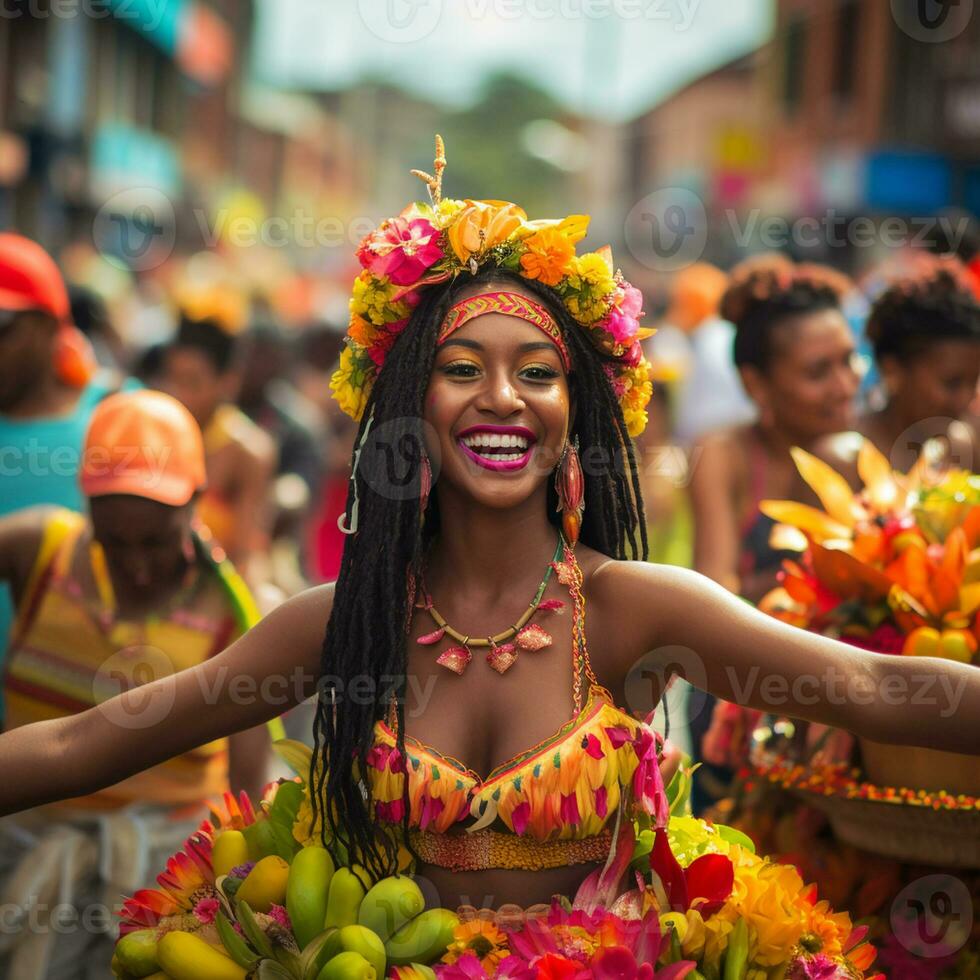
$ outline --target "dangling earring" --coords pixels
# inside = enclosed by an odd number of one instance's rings
[[[350,483],[353,494],[353,502],[351,510],[349,527],[345,523],[347,517],[346,511],[339,516],[337,522],[338,527],[341,532],[348,535],[356,534],[358,529],[359,513],[359,498],[356,478],[357,470],[362,450],[368,436],[373,420],[373,411],[366,423],[353,455],[353,462]]]
[[[558,497],[558,511],[562,512],[562,526],[565,538],[570,547],[574,547],[579,537],[585,505],[584,494],[584,480],[578,452],[578,436],[565,444],[556,472],[555,486]]]

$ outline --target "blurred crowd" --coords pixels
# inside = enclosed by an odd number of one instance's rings
[[[337,522],[345,510],[355,427],[330,398],[329,382],[341,351],[346,323],[290,318],[228,271],[214,253],[191,257],[163,286],[158,279],[120,295],[71,283],[72,256],[58,264],[37,244],[12,232],[0,234],[0,546],[3,720],[6,727],[79,712],[120,688],[188,667],[214,654],[288,596],[337,576],[345,537]],[[854,283],[836,270],[774,254],[756,255],[725,271],[700,262],[681,270],[665,285],[665,303],[647,352],[657,374],[650,424],[638,447],[653,560],[692,566],[754,603],[776,584],[783,553],[758,505],[764,498],[816,503],[797,473],[790,449],[803,447],[855,482],[855,454],[860,435],[872,441],[898,470],[907,470],[927,441],[959,467],[977,469],[980,363],[980,274],[974,258],[909,250]],[[0,822],[0,881],[9,899],[27,868],[46,854],[52,883],[69,847],[84,848],[87,834],[137,825],[140,838],[95,875],[90,863],[76,866],[69,898],[132,892],[199,818],[204,801],[227,788],[258,794],[270,774],[269,726],[196,751],[112,788],[41,815],[26,842],[23,822],[9,841]],[[674,725],[690,752],[708,759],[695,784],[696,811],[726,794],[749,722],[734,706],[705,707],[699,698],[688,729]],[[48,935],[31,937],[12,954],[22,966],[74,961],[80,949]],[[312,727],[301,706],[285,716],[290,734],[306,740]]]

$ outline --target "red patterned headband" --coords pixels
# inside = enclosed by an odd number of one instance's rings
[[[571,371],[571,361],[559,326],[544,307],[523,295],[506,291],[493,291],[475,295],[462,300],[450,308],[437,337],[437,346],[443,344],[449,336],[470,320],[487,313],[497,313],[517,317],[538,327],[554,342],[561,356],[566,372]]]

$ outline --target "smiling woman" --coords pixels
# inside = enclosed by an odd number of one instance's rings
[[[754,611],[699,574],[647,565],[643,510],[631,436],[642,431],[651,386],[640,346],[641,297],[614,268],[607,251],[576,254],[588,220],[532,221],[513,203],[441,199],[442,142],[433,176],[423,174],[432,198],[385,222],[361,244],[346,351],[331,386],[343,408],[360,421],[344,527],[350,531],[336,587],[309,591],[286,603],[220,656],[145,691],[171,697],[168,720],[127,734],[127,753],[119,752],[113,718],[134,705],[129,693],[66,723],[48,723],[0,736],[0,812],[94,787],[281,712],[283,705],[236,701],[227,678],[248,674],[262,690],[266,679],[302,668],[309,685],[294,698],[318,693],[313,752],[304,765],[309,797],[297,841],[331,848],[350,867],[365,867],[375,879],[405,866],[406,855],[446,906],[544,903],[557,893],[615,898],[631,856],[634,819],[663,829],[668,815],[660,768],[672,769],[649,717],[663,683],[684,661],[712,693],[765,709],[777,678],[781,711],[901,744],[916,741],[967,753],[980,744],[980,681],[960,665],[935,661],[928,668],[964,685],[956,719],[929,705],[891,706],[882,694],[886,668],[867,652],[792,628]],[[861,699],[834,696],[841,675],[858,679]],[[889,657],[888,674],[912,675],[908,662]],[[407,472],[387,476],[395,449],[401,450]],[[678,884],[671,907],[687,910]]]

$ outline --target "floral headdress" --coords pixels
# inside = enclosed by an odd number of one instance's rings
[[[434,175],[412,170],[428,185],[430,203],[412,203],[396,217],[388,219],[362,240],[356,255],[364,269],[355,279],[350,304],[351,318],[339,368],[332,377],[331,390],[344,412],[359,421],[373,384],[395,339],[404,329],[425,288],[449,281],[465,271],[475,274],[487,262],[550,287],[599,351],[611,358],[603,365],[623,412],[630,436],[640,435],[647,422],[646,406],[652,394],[649,362],[645,359],[640,342],[655,331],[639,327],[643,297],[613,266],[609,247],[577,256],[575,246],[585,235],[590,217],[584,215],[529,221],[525,212],[515,204],[493,200],[454,200],[441,198],[442,173],[446,165],[443,140],[437,135]]]

